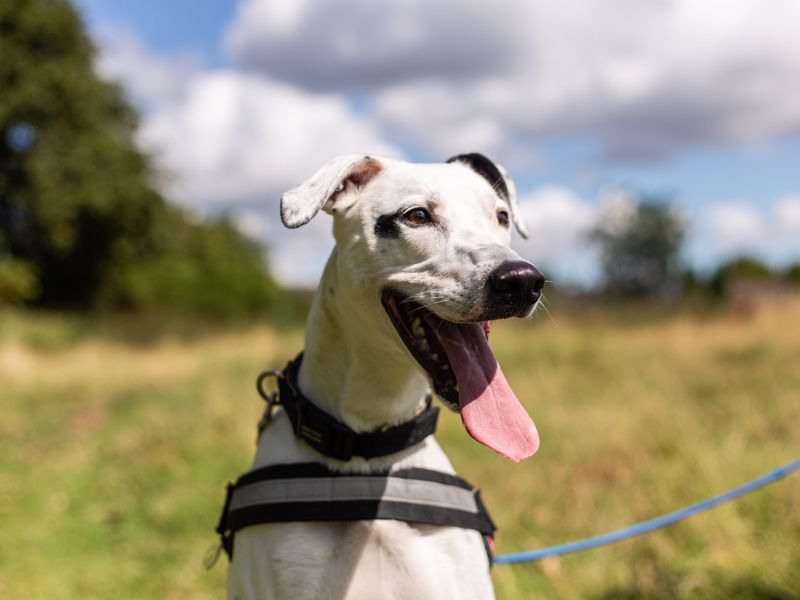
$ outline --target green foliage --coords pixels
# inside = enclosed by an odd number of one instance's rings
[[[784,273],[784,279],[791,284],[800,285],[800,263],[796,263],[788,267]]]
[[[131,308],[149,310],[174,310],[215,317],[239,317],[263,312],[265,307],[273,307],[281,296],[276,285],[265,272],[262,248],[242,236],[231,224],[225,221],[193,224],[181,219],[176,218],[164,252],[138,260],[128,261],[113,270],[101,291],[99,298],[101,305],[112,308]]]
[[[13,259],[0,260],[0,306],[20,304],[35,298],[38,293],[38,279],[32,266],[24,261]]]
[[[48,304],[88,305],[94,296],[117,244],[126,238],[138,239],[140,245],[148,245],[147,233],[155,212],[164,210],[163,200],[145,184],[148,174],[145,158],[135,149],[132,139],[135,123],[134,115],[124,102],[119,89],[96,78],[91,70],[94,51],[72,6],[60,0],[24,0],[0,6],[0,127],[3,137],[0,147],[0,218],[6,251],[37,266],[41,283],[41,302]]]
[[[712,293],[719,296],[723,296],[727,293],[731,283],[737,280],[761,280],[774,279],[775,275],[767,265],[757,259],[750,257],[743,256],[731,260],[719,266],[719,267],[709,281],[709,287]]]
[[[681,273],[680,251],[685,235],[685,223],[667,199],[645,197],[636,199],[614,214],[609,214],[607,219],[591,233],[590,237],[599,247],[606,291],[614,296],[652,298],[667,296],[679,290]]]
[[[17,0],[0,3],[0,230],[0,257],[9,256],[26,267],[27,276],[14,266],[14,298],[46,306],[79,308],[178,309],[215,316],[251,313],[266,310],[278,296],[277,286],[267,276],[261,252],[226,223],[195,223],[167,203],[151,185],[155,176],[146,156],[137,149],[134,140],[136,117],[117,86],[100,80],[93,71],[94,50],[74,9],[66,0]],[[38,278],[35,285],[19,283],[33,274]]]

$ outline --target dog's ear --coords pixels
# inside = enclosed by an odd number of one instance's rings
[[[322,209],[329,213],[336,210],[338,196],[362,187],[383,169],[380,162],[374,158],[363,155],[343,155],[332,159],[305,182],[283,194],[280,205],[281,220],[287,228],[297,228],[307,223]]]
[[[488,181],[497,194],[508,201],[511,219],[522,238],[528,239],[528,230],[520,212],[515,184],[503,167],[495,163],[480,153],[468,153],[455,156],[447,160],[447,163],[459,162],[465,164],[471,168],[478,174]]]

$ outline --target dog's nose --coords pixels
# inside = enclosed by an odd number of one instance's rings
[[[510,261],[502,264],[491,273],[488,280],[490,294],[495,299],[503,303],[509,304],[530,306],[538,300],[545,283],[545,279],[542,273],[527,261]]]

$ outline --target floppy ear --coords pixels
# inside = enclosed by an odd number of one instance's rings
[[[518,202],[515,184],[503,167],[495,163],[480,153],[469,153],[455,156],[447,160],[447,163],[459,162],[468,166],[489,182],[498,195],[508,201],[511,219],[522,238],[528,239],[528,232],[527,227],[522,217]]]
[[[297,228],[307,223],[322,209],[329,213],[335,210],[336,198],[340,193],[361,188],[383,169],[381,163],[375,159],[364,155],[343,155],[332,159],[307,180],[298,186],[284,193],[280,203],[281,220],[287,228]]]

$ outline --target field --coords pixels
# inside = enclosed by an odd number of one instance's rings
[[[243,329],[195,331],[185,325],[177,335],[146,336],[137,322],[117,325],[74,317],[0,312],[0,599],[166,598],[170,600],[223,597],[224,559],[210,572],[202,567],[203,554],[215,543],[214,530],[226,481],[243,471],[251,458],[261,403],[253,388],[256,374],[265,367],[279,367],[302,346],[301,328],[278,331],[266,325]],[[479,486],[500,530],[495,544],[501,553],[539,547],[600,533],[662,514],[732,487],[800,456],[800,303],[787,303],[750,316],[684,314],[649,319],[641,315],[539,315],[532,322],[495,324],[491,342],[508,378],[538,424],[543,444],[535,458],[517,466],[470,440],[453,414],[443,419],[438,436],[460,474]],[[533,564],[494,567],[493,575],[499,598],[614,599],[655,598],[800,598],[800,474],[745,498],[656,533],[601,549]]]

